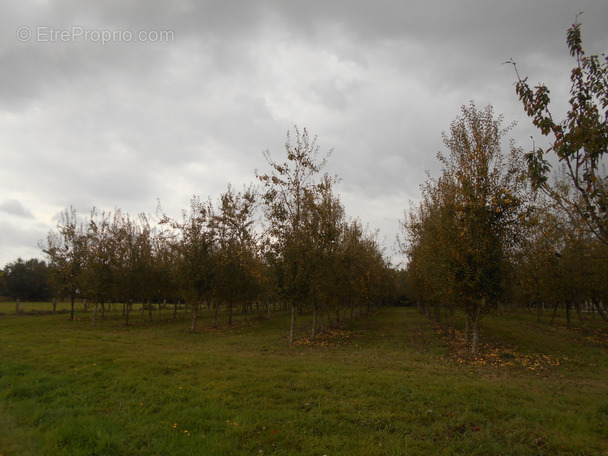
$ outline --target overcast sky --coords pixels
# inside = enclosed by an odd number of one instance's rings
[[[254,170],[267,171],[263,151],[268,149],[275,158],[284,152],[286,133],[296,125],[317,136],[321,151],[334,150],[326,170],[343,178],[337,189],[350,217],[358,217],[373,230],[378,229],[388,255],[392,255],[399,221],[410,200],[417,201],[426,170],[438,174],[437,152],[443,150],[441,136],[464,104],[474,99],[480,109],[490,104],[509,121],[519,122],[511,136],[526,150],[544,140],[532,129],[515,95],[513,67],[502,63],[511,58],[517,61],[520,73],[551,87],[556,112],[564,112],[572,63],[565,42],[566,30],[582,10],[583,38],[587,53],[608,52],[608,2],[602,0],[343,1],[226,1],[107,0],[103,1],[1,0],[0,11],[0,267],[18,257],[42,257],[38,244],[57,223],[61,211],[71,206],[85,216],[94,206],[104,210],[122,209],[132,215],[155,212],[158,198],[166,212],[177,217],[193,195],[216,198],[230,183],[238,189],[255,181]]]

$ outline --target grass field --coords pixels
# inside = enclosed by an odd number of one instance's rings
[[[497,455],[608,455],[608,324],[590,320],[590,333],[535,322],[535,316],[520,313],[504,318],[486,317],[482,330],[482,357],[472,361],[459,350],[459,342],[436,330],[412,308],[386,308],[364,319],[354,319],[312,345],[305,337],[311,320],[299,319],[300,340],[292,349],[287,346],[288,315],[273,314],[270,319],[260,316],[228,326],[210,327],[210,317],[203,317],[198,334],[189,333],[185,314],[171,322],[169,310],[152,322],[133,312],[132,326],[126,327],[117,309],[92,327],[89,313],[77,312],[78,321],[69,321],[67,314],[14,316],[14,304],[4,303],[0,320],[0,455],[416,455],[424,454]]]

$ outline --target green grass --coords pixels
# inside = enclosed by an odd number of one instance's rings
[[[131,326],[126,328],[117,309],[92,328],[91,313],[78,312],[79,321],[69,322],[67,314],[0,316],[0,455],[321,455],[417,455],[422,454],[487,455],[583,455],[608,454],[608,324],[589,320],[591,334],[535,323],[535,317],[521,313],[504,318],[486,317],[482,328],[483,356],[474,362],[453,348],[459,346],[434,330],[413,308],[386,308],[366,318],[350,320],[340,330],[312,345],[305,339],[311,319],[299,319],[299,345],[287,348],[288,315],[273,314],[269,320],[258,316],[213,330],[209,315],[201,320],[199,334],[188,333],[188,321],[182,311],[177,321],[171,321],[169,309],[151,323],[134,311]]]

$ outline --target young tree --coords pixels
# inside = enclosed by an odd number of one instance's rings
[[[501,128],[502,116],[495,120],[491,106],[480,112],[472,101],[469,106],[462,106],[462,115],[452,122],[449,134],[444,133],[444,142],[449,151],[448,156],[438,155],[444,166],[441,178],[428,184],[427,193],[419,212],[406,221],[406,231],[410,238],[409,253],[415,254],[412,266],[418,268],[419,275],[430,271],[430,283],[423,286],[431,291],[431,299],[451,299],[465,311],[472,330],[472,354],[478,353],[480,319],[499,304],[505,293],[504,283],[509,251],[517,241],[519,222],[525,215],[525,184],[521,177],[522,162],[521,151],[511,145],[508,155],[501,152],[501,140],[511,127]]]
[[[308,301],[313,311],[313,319],[311,335],[312,340],[316,339],[320,313],[324,310],[331,311],[330,305],[338,306],[340,302],[337,298],[337,286],[343,241],[345,211],[339,199],[333,192],[334,179],[326,175],[322,179],[317,193],[306,201],[308,217],[304,221],[306,234],[310,241],[308,250],[302,254],[311,266],[310,277],[310,289]]]
[[[202,203],[199,197],[193,196],[191,199],[189,212],[184,211],[182,215],[182,221],[176,221],[164,216],[161,223],[170,226],[175,233],[171,243],[175,257],[175,268],[180,288],[187,302],[192,304],[192,318],[191,331],[196,331],[197,318],[200,305],[203,301],[210,302],[216,273],[214,258],[215,247],[213,233],[210,224],[211,203]]]
[[[114,240],[111,229],[112,214],[104,212],[99,214],[94,208],[91,213],[86,233],[86,252],[83,270],[83,287],[86,296],[94,299],[93,327],[96,323],[98,307],[101,303],[102,318],[105,312],[105,304],[110,301],[114,290],[115,270],[114,266],[116,253]]]
[[[86,241],[83,226],[78,220],[76,210],[72,207],[63,212],[56,232],[52,231],[48,233],[46,245],[41,246],[49,261],[49,266],[52,282],[62,298],[64,294],[69,296],[71,305],[70,319],[74,321],[75,303],[75,298],[82,284],[82,270],[86,252]]]
[[[241,302],[246,313],[249,304],[255,297],[259,288],[255,271],[257,258],[256,247],[256,237],[253,230],[253,219],[256,201],[256,194],[251,187],[242,192],[235,192],[230,185],[227,191],[220,196],[219,207],[216,213],[212,214],[210,222],[217,245],[217,252],[215,259],[217,270],[214,291],[216,298],[216,307],[215,320],[220,303],[226,303],[229,313],[228,324],[232,324],[233,307],[236,303]]]
[[[526,155],[528,166],[528,173],[534,188],[539,189],[555,201],[573,217],[580,217],[591,231],[604,243],[608,245],[608,180],[605,157],[608,149],[608,59],[604,54],[587,56],[582,47],[581,25],[577,19],[567,33],[567,44],[571,56],[575,58],[576,64],[571,72],[570,108],[563,121],[555,121],[550,110],[549,90],[543,83],[531,89],[527,78],[521,78],[513,61],[518,80],[516,87],[516,92],[524,107],[526,113],[544,136],[551,136],[551,146],[547,149],[537,148]],[[552,167],[546,157],[551,153],[556,154],[576,192],[565,193],[558,190],[559,180],[551,181],[549,174]]]
[[[478,351],[480,318],[499,304],[504,294],[504,282],[509,248],[514,244],[517,238],[519,222],[525,213],[525,185],[521,178],[522,163],[521,150],[511,145],[508,155],[501,152],[501,139],[512,127],[501,128],[502,116],[494,119],[492,106],[480,112],[472,102],[468,107],[462,106],[462,115],[451,124],[449,135],[444,133],[444,143],[451,153],[446,157],[439,155],[444,167],[443,174],[453,183],[457,248],[452,265],[455,269],[456,289],[460,302],[472,324],[472,354],[477,355]]]
[[[289,303],[291,310],[291,319],[288,344],[293,345],[297,310],[307,302],[310,296],[311,278],[313,267],[307,254],[311,247],[311,240],[306,229],[306,223],[310,216],[311,203],[321,191],[324,184],[315,179],[325,165],[331,151],[320,157],[319,148],[316,144],[316,137],[311,139],[306,129],[301,133],[295,126],[295,144],[292,144],[289,131],[285,147],[286,161],[281,163],[274,161],[267,150],[264,155],[272,170],[269,174],[256,174],[266,189],[263,198],[266,214],[270,224],[269,234],[274,245],[275,257],[280,275],[280,294]]]

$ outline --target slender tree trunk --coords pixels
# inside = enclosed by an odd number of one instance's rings
[[[125,326],[129,326],[129,322],[130,306],[130,302],[125,301],[123,304],[123,312],[125,316]]]
[[[228,324],[230,325],[232,324],[233,310],[233,306],[232,302],[228,302],[228,310],[229,314],[228,319]]]
[[[315,341],[316,337],[317,327],[318,311],[318,307],[315,303],[315,305],[313,305],[313,319],[312,323],[311,340]]]
[[[577,300],[575,303],[575,309],[579,318],[580,323],[582,328],[586,333],[588,330],[587,324],[585,322],[581,311],[581,307],[579,302]]]
[[[215,328],[216,327],[218,322],[218,318],[219,312],[220,303],[216,301],[215,303],[214,314],[214,320],[213,324]]]
[[[173,315],[173,319],[175,320],[177,316],[177,311],[179,300],[176,300],[174,304]]]
[[[148,298],[147,300],[148,306],[148,310],[149,320],[152,321],[153,321],[152,303],[151,298]]]
[[[441,324],[442,321],[441,316],[441,307],[439,303],[435,303],[434,308],[434,319],[435,323],[440,324]]]
[[[551,320],[550,323],[552,326],[554,323],[554,322],[559,305],[559,303],[557,302],[554,307]]]
[[[471,342],[471,318],[468,312],[466,313],[465,326],[465,344],[469,345]]]
[[[479,340],[480,322],[480,318],[482,303],[478,303],[476,308],[472,331],[472,353],[474,357],[478,356]]]
[[[269,319],[271,314],[270,311],[270,307],[269,302],[270,301],[266,300],[266,306],[267,316]]]
[[[92,325],[95,326],[96,324],[96,320],[98,307],[98,303],[96,302],[95,301],[94,309]]]
[[[198,301],[195,301],[193,305],[192,315],[191,332],[196,332],[197,315],[198,311],[199,304]]]
[[[592,301],[594,305],[601,317],[605,322],[608,322],[608,319],[601,306],[600,302],[595,298],[593,298]]]
[[[101,318],[104,319],[105,317],[105,304],[102,300],[101,305]]]
[[[569,301],[565,303],[566,309],[567,327],[569,329],[571,329],[571,321],[570,314],[571,302]]]
[[[537,308],[537,322],[540,323],[543,315],[543,305],[542,301],[538,301],[536,302]]]
[[[297,307],[295,303],[291,303],[291,320],[290,324],[289,341],[289,346],[293,346],[295,333],[296,317]]]
[[[73,293],[72,293],[70,297],[71,299],[70,318],[71,321],[74,321],[75,307],[75,297]]]
[[[334,324],[332,318],[332,314],[331,310],[328,310],[327,312],[328,326],[329,328],[333,328],[334,326]]]
[[[55,314],[56,312],[57,303],[57,299],[55,298],[53,298],[53,300],[52,304],[53,308],[52,313]]]

